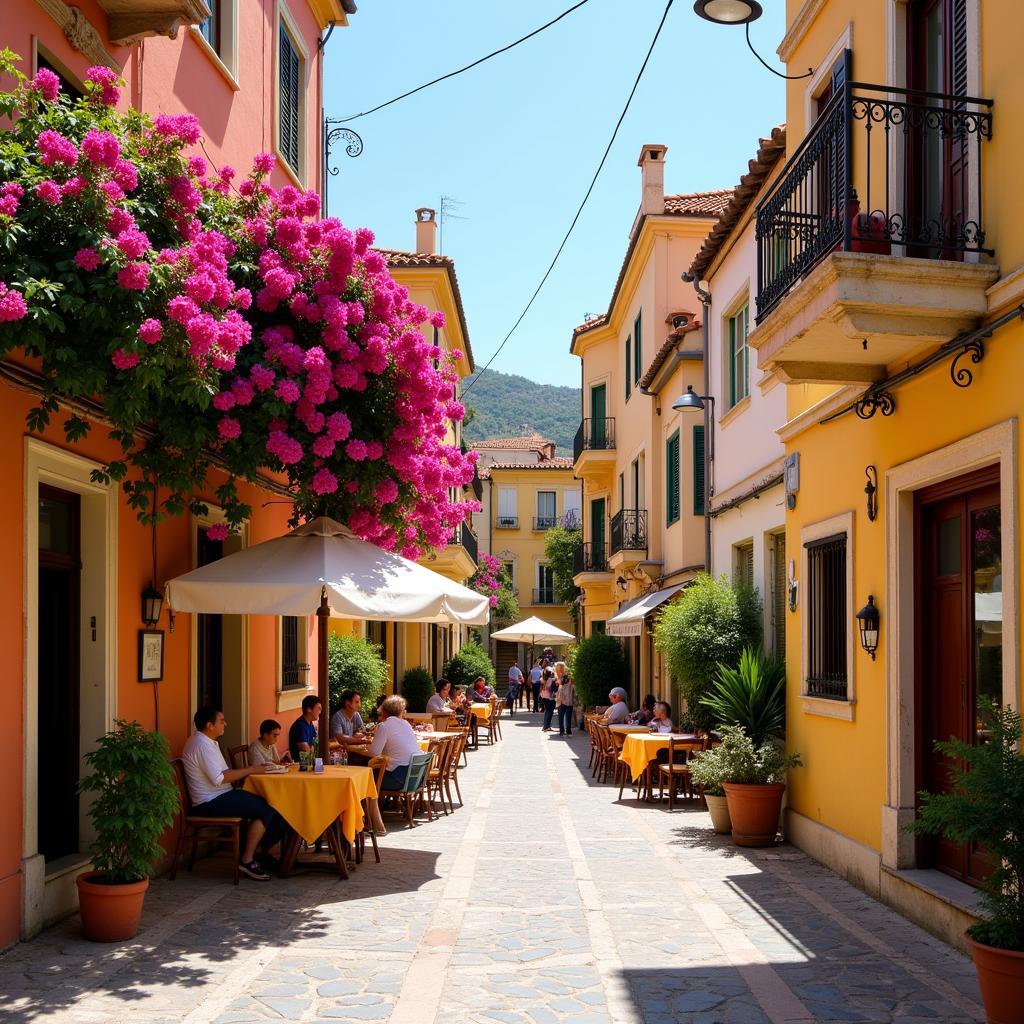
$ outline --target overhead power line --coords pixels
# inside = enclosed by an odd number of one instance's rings
[[[463,391],[463,397],[467,394],[495,360],[527,314],[552,272],[581,216],[584,209],[593,191],[640,83],[661,33],[674,0],[668,0],[649,47],[596,170],[572,221],[542,278],[522,311],[492,356]]]
[[[551,20],[518,39],[458,69],[434,79],[375,106],[366,111],[337,120],[337,123],[346,123],[367,116],[417,93],[431,86],[459,75],[478,66],[487,61],[510,50],[534,37],[563,19],[586,4],[590,0],[581,0]]]

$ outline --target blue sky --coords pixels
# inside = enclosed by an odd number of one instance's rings
[[[476,362],[483,365],[504,337],[537,284],[575,212],[619,114],[664,8],[664,0],[593,0],[539,36],[473,70],[351,124],[366,144],[360,158],[337,157],[340,173],[330,181],[330,212],[352,227],[370,226],[382,246],[410,250],[414,245],[414,209],[439,206],[442,194],[458,199],[463,220],[449,220],[443,228],[443,251],[455,259]],[[734,186],[756,149],[756,140],[784,119],[784,83],[764,70],[747,50],[740,27],[716,27],[696,17],[688,0],[676,0],[648,68],[590,201],[557,266],[531,310],[492,367],[545,383],[578,385],[579,361],[568,353],[571,329],[588,314],[606,310],[640,198],[639,150],[644,143],[667,143],[666,192],[686,192]],[[348,28],[336,30],[328,46],[324,104],[329,116],[351,115],[469,62],[541,25],[571,5],[571,0],[537,0],[516,4],[467,0],[361,0]],[[783,0],[766,0],[764,16],[751,29],[753,43],[770,62],[784,31]]]

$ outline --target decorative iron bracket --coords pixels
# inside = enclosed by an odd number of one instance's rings
[[[341,119],[324,118],[324,160],[326,170],[333,176],[337,176],[339,172],[338,167],[332,165],[331,160],[333,147],[339,142],[345,142],[345,153],[352,158],[358,157],[362,153],[363,147],[363,140],[354,130],[341,126]]]
[[[960,388],[968,388],[973,382],[974,376],[969,366],[959,366],[959,361],[969,355],[971,364],[979,364],[985,356],[983,340],[979,338],[967,343],[954,358],[950,366],[950,375],[953,383]]]
[[[854,404],[854,410],[858,418],[866,420],[872,418],[877,411],[886,417],[890,416],[895,412],[896,404],[893,394],[885,389],[877,392],[867,392]]]

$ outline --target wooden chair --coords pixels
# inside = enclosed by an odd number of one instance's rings
[[[249,767],[249,745],[241,745],[229,747],[228,752],[232,769],[237,769]]]
[[[677,741],[671,737],[669,741],[667,762],[658,764],[659,802],[664,798],[664,791],[667,780],[668,788],[668,802],[670,812],[674,807],[674,800],[677,788],[680,784],[692,799],[693,795],[689,764],[689,747],[676,747]]]
[[[598,738],[598,781],[606,782],[610,772],[614,778],[615,763],[617,756],[611,733],[608,727],[597,721],[594,725]]]
[[[445,804],[445,788],[450,770],[450,763],[455,750],[455,738],[445,738],[431,743],[431,751],[434,756],[434,760],[427,774],[427,798],[431,803],[439,799],[443,813],[448,817],[449,811]],[[449,788],[448,799],[452,813],[455,812]]]
[[[239,864],[241,829],[246,819],[239,817],[209,817],[190,814],[192,807],[182,760],[178,758],[171,760],[179,795],[180,819],[179,834],[172,861],[170,880],[176,879],[178,864],[187,843],[191,844],[188,866],[189,871],[193,869],[196,852],[196,846],[199,841],[208,841],[213,847],[230,845],[233,859],[234,885],[239,885]]]
[[[369,835],[373,849],[376,863],[380,863],[380,856],[376,833],[369,814],[369,803],[372,798],[375,803],[377,798],[366,797],[363,801],[363,827],[356,837],[356,864],[362,863],[364,856],[366,837]],[[373,773],[375,788],[379,794],[388,759],[382,755],[370,759],[367,765]]]
[[[467,752],[471,745],[472,738],[473,716],[467,713],[464,723],[459,723],[458,719],[453,717],[454,724],[450,723],[449,728],[462,733],[461,754],[462,763],[464,767],[468,767],[468,756]]]
[[[432,715],[432,724],[435,732],[442,732],[449,731],[450,717],[448,712],[436,713]]]
[[[495,697],[491,697],[491,715],[487,722],[487,728],[492,742],[497,739],[502,739],[500,720],[502,712],[506,707],[505,703],[500,701]]]
[[[584,720],[584,724],[590,744],[590,752],[588,766],[592,771],[592,778],[596,773],[596,766],[598,758],[598,751],[599,741],[596,733],[594,716],[587,715]]]
[[[452,738],[453,754],[449,763],[449,771],[445,781],[445,787],[448,794],[449,804],[453,807],[450,786],[454,784],[460,803],[460,808],[464,804],[458,781],[458,774],[461,759],[464,755],[465,747],[469,737],[462,733]]]
[[[405,782],[400,790],[381,790],[379,795],[395,800],[404,811],[409,829],[414,827],[413,814],[414,808],[419,804],[425,804],[429,821],[433,819],[434,815],[430,802],[426,797],[427,775],[432,759],[431,753],[421,753],[411,757]]]

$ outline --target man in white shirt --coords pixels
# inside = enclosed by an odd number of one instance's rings
[[[223,712],[213,707],[202,707],[194,715],[195,731],[185,743],[182,752],[182,760],[192,806],[190,814],[213,817],[239,817],[250,819],[239,867],[241,872],[251,878],[262,881],[269,880],[270,876],[256,858],[257,847],[261,845],[265,851],[277,844],[284,834],[285,824],[282,818],[263,798],[240,789],[234,789],[231,783],[253,774],[267,773],[267,764],[261,764],[239,769],[230,769],[216,740],[225,732],[226,722]]]
[[[530,671],[529,678],[529,682],[532,693],[532,711],[537,712],[541,711],[540,700],[540,694],[543,668],[539,660],[534,662],[533,668]]]
[[[627,694],[623,687],[614,687],[609,694],[611,704],[604,716],[604,723],[610,725],[629,725],[630,713],[626,700]]]
[[[379,720],[369,747],[370,757],[385,756],[387,760],[386,769],[380,788],[387,790],[400,790],[405,783],[411,757],[422,752],[415,733],[408,721],[403,716],[406,709],[406,699],[393,694],[385,699],[379,708]]]
[[[524,680],[524,676],[517,664],[512,664],[508,671],[508,688],[506,702],[509,709],[510,715],[514,715],[514,711],[520,688]]]

